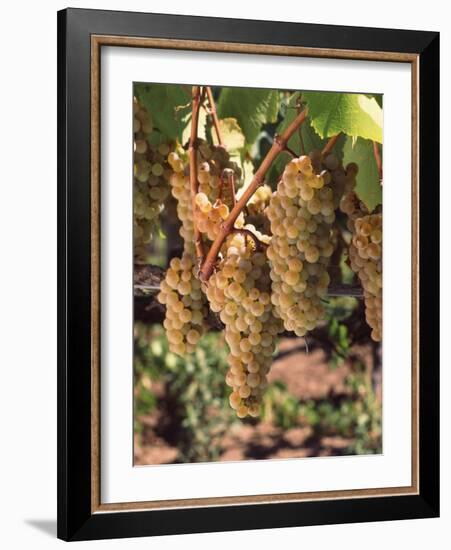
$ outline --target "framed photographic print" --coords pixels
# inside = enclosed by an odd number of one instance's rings
[[[72,9],[58,13],[59,345],[58,396],[58,537],[74,540],[432,517],[439,514],[438,210],[439,34],[428,32]]]

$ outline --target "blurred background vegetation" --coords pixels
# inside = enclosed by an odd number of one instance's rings
[[[135,322],[135,464],[142,464],[320,456],[381,453],[381,395],[379,351],[370,341],[364,345],[350,345],[346,324],[335,319],[321,337],[329,339],[327,345],[313,339],[281,338],[270,376],[260,419],[238,420],[228,403],[229,389],[224,382],[227,365],[227,348],[221,331],[212,331],[202,338],[194,354],[181,358],[169,352],[163,327]],[[350,317],[358,306],[353,298],[336,298],[330,309],[345,309]]]

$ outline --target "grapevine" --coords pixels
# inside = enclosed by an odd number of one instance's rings
[[[331,259],[338,256],[338,263],[347,246],[350,268],[357,276],[364,299],[366,320],[371,329],[372,340],[379,342],[382,337],[382,216],[380,207],[372,212],[360,200],[356,191],[357,165],[350,162],[343,168],[342,153],[337,151],[343,132],[335,134],[318,150],[312,149],[301,155],[296,152],[305,148],[287,145],[310,115],[304,104],[274,138],[269,151],[252,166],[251,178],[244,178],[241,163],[249,153],[251,143],[240,158],[227,148],[227,136],[221,135],[221,126],[211,88],[194,85],[191,90],[191,124],[188,137],[165,141],[156,146],[151,145],[147,137],[152,131],[152,117],[144,105],[134,98],[134,239],[135,262],[145,262],[147,248],[169,192],[175,200],[183,251],[170,259],[157,296],[158,301],[164,308],[164,325],[170,351],[180,356],[195,352],[198,342],[209,328],[209,317],[213,316],[224,331],[224,338],[229,350],[226,384],[231,388],[230,404],[239,418],[258,417],[279,334],[284,332],[305,338],[325,322],[331,269],[341,270]],[[210,116],[210,123],[206,131],[199,137],[200,113]],[[277,175],[271,170],[277,159],[281,168]],[[291,158],[280,163],[281,153],[289,154]],[[215,145],[211,143],[211,134],[216,134]]]

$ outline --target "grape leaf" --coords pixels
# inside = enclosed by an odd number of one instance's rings
[[[242,129],[248,146],[251,146],[257,138],[263,125],[267,123],[276,121],[279,107],[279,97],[278,92],[274,90],[243,88],[222,88],[217,105],[217,110],[219,118],[235,118]]]
[[[229,153],[235,152],[243,148],[245,144],[245,138],[241,129],[236,119],[234,118],[224,118],[219,120],[219,126],[223,143]],[[215,132],[212,132],[213,140],[215,145],[218,143]]]
[[[356,192],[360,200],[363,202],[370,212],[378,205],[382,203],[382,187],[380,184],[378,170],[373,151],[373,145],[371,141],[359,138],[353,143],[353,138],[347,137],[343,149],[344,156],[343,163],[345,166],[351,162],[357,163],[359,170],[357,176],[357,181]]]
[[[170,139],[177,139],[182,140],[183,132],[190,120],[191,108],[191,95],[189,87],[178,85],[150,84],[137,84],[135,87],[135,92],[140,100],[151,114],[154,126],[157,128]]]
[[[350,136],[368,139],[382,143],[382,110],[375,98],[370,98],[363,94],[326,92],[303,92],[302,97],[307,103],[312,125],[321,138],[327,138],[342,132]]]

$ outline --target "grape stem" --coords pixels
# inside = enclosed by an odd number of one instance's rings
[[[339,133],[332,137],[331,137],[323,149],[321,153],[323,157],[330,153],[337,141],[341,135],[341,133]]]
[[[300,150],[302,155],[306,154],[305,153],[305,148],[302,133],[301,127],[299,127],[298,130],[298,134],[300,145]],[[302,108],[301,97],[302,99],[302,94],[301,94],[298,101],[296,108],[298,114],[301,112]]]
[[[382,185],[383,174],[382,161],[378,145],[374,140],[373,142],[373,150],[374,156],[378,171],[379,179]]]
[[[290,148],[287,146],[286,145],[284,151],[291,155],[293,158],[297,158],[300,156],[298,155],[297,155],[295,151],[294,151]]]
[[[217,114],[216,107],[212,92],[211,87],[207,86],[204,89],[206,90],[206,94],[208,99],[209,107],[207,113],[211,116],[215,131],[218,143],[221,147],[223,144],[219,123],[219,120]]]
[[[197,142],[199,113],[201,102],[201,90],[200,86],[192,86],[192,113],[191,130],[188,149],[189,157],[189,177],[191,196],[193,218],[194,234],[194,243],[196,255],[200,265],[203,260],[204,254],[202,235],[198,229],[195,217],[196,217],[196,206],[195,199],[198,191],[197,162]]]
[[[213,271],[217,258],[219,252],[224,241],[233,229],[235,221],[259,186],[263,183],[265,175],[275,159],[285,148],[287,143],[294,133],[305,120],[307,116],[308,112],[306,108],[295,118],[282,134],[275,137],[272,146],[258,169],[255,173],[253,179],[233,208],[226,220],[221,224],[219,232],[216,238],[212,244],[204,262],[201,267],[199,273],[199,277],[203,282],[207,282]]]

